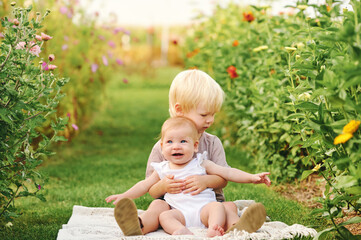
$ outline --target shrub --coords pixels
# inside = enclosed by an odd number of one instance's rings
[[[350,223],[361,221],[358,217],[337,226],[333,219],[341,216],[346,209],[360,214],[361,198],[361,158],[359,125],[361,118],[360,39],[361,5],[360,1],[351,1],[354,11],[341,11],[337,2],[328,1],[328,5],[307,5],[307,1],[299,1],[290,15],[267,16],[267,8],[252,7],[247,9],[231,4],[225,9],[219,7],[214,15],[199,25],[188,40],[187,46],[186,66],[200,68],[210,73],[223,87],[227,93],[226,109],[228,117],[224,131],[226,139],[231,139],[237,146],[244,147],[252,154],[258,167],[271,171],[273,178],[276,182],[307,178],[311,174],[320,174],[327,183],[325,197],[318,200],[323,203],[323,208],[317,211],[333,221],[334,226],[320,233],[320,236],[330,231],[336,231],[342,239],[351,239],[350,234],[344,226]],[[316,11],[316,17],[310,18],[305,13],[305,9],[311,7]]]
[[[57,118],[55,112],[59,101],[62,96],[61,89],[68,80],[59,78],[49,70],[57,67],[48,60],[40,61],[39,54],[46,39],[51,38],[43,33],[41,38],[40,34],[41,24],[48,11],[42,18],[38,12],[34,18],[29,18],[32,8],[14,8],[12,19],[6,17],[1,20],[3,31],[3,37],[0,47],[0,92],[1,96],[0,103],[0,162],[0,214],[1,220],[8,221],[17,214],[14,202],[16,198],[33,196],[45,201],[44,196],[40,193],[44,177],[35,169],[42,161],[42,157],[52,154],[46,149],[51,142],[65,140],[57,135],[67,122],[68,118]],[[40,133],[39,129],[45,121],[51,121],[51,136]],[[35,138],[40,139],[37,143],[33,142]],[[53,56],[50,56],[51,61]]]

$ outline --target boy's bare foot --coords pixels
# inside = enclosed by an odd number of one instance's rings
[[[266,218],[266,211],[264,206],[260,203],[254,203],[249,206],[244,212],[241,216],[237,223],[230,227],[226,232],[227,233],[234,230],[235,229],[240,230],[238,231],[244,230],[250,233],[257,231],[263,224],[265,222]]]
[[[223,236],[224,234],[224,229],[218,225],[216,223],[215,225],[208,228],[207,233],[207,237]]]
[[[119,201],[116,205],[114,211],[114,215],[117,223],[125,236],[143,235],[140,226],[137,209],[136,206],[132,200],[128,198],[124,198]]]
[[[172,235],[194,235],[188,228],[184,227],[182,227],[182,228],[175,231],[174,231]]]

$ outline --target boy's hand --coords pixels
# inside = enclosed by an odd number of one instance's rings
[[[205,177],[204,179],[205,174],[204,176],[194,175],[195,176],[190,176],[185,179],[185,188],[184,193],[191,193],[191,195],[196,195],[198,194],[207,188],[207,182]]]
[[[268,186],[272,185],[271,184],[271,182],[268,176],[266,176],[271,174],[268,172],[261,172],[263,173],[254,174],[254,176],[253,183],[255,184],[259,184],[263,183],[267,185]]]
[[[122,199],[123,197],[124,199],[123,194],[116,194],[118,195],[113,195],[109,196],[105,199],[107,203],[111,203],[109,202],[114,201],[113,204],[116,205],[116,203]]]
[[[185,181],[180,179],[174,179],[174,175],[167,175],[166,177],[161,180],[164,191],[164,192],[172,194],[177,194],[182,192],[185,188]]]

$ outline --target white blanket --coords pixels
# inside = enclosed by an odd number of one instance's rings
[[[67,224],[64,224],[58,233],[57,240],[108,240],[131,239],[206,239],[206,229],[194,228],[189,228],[195,235],[170,236],[161,229],[157,231],[142,236],[125,237],[114,219],[114,208],[100,208],[77,206],[76,204],[73,208],[73,212]],[[235,230],[220,237],[214,237],[213,240],[226,239],[232,239],[243,240],[250,239],[254,240],[263,239],[291,239],[297,236],[314,236],[317,234],[316,230],[304,226],[299,224],[295,224],[290,226],[282,222],[276,221],[267,221],[256,233],[248,233],[244,231],[239,231]],[[237,200],[235,202],[240,210],[240,214],[253,200]],[[138,210],[139,214],[144,210]]]

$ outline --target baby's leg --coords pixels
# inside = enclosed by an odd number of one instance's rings
[[[209,203],[203,207],[200,214],[202,223],[207,227],[208,227],[207,233],[207,237],[222,236],[224,233],[224,228],[226,221],[226,211],[224,206],[219,202],[213,202]]]
[[[225,229],[228,229],[236,223],[239,219],[238,213],[238,209],[235,203],[233,202],[227,201],[229,202],[222,202],[223,206],[225,207],[226,213],[226,220]]]
[[[159,227],[160,223],[159,222],[159,217],[161,213],[165,211],[170,210],[169,206],[164,200],[156,199],[149,205],[148,209],[139,216],[141,220],[142,226],[143,224],[142,230],[143,234],[146,234],[150,232],[156,231]]]
[[[159,220],[161,225],[165,232],[166,232],[173,235],[193,235],[193,234],[189,229],[185,227],[185,219],[183,215],[179,210],[173,209],[171,210],[162,212],[160,215]]]

